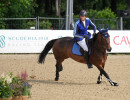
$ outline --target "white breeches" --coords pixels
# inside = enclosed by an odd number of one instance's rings
[[[82,47],[84,51],[88,51],[88,46],[86,45],[85,38],[81,41],[76,42]]]

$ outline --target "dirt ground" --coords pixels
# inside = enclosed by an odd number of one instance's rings
[[[109,55],[106,64],[105,69],[106,71],[115,82],[119,83],[119,87],[114,87],[110,85],[105,77],[103,77],[103,81],[101,85],[96,84],[97,78],[99,74],[99,72],[95,66],[94,67],[93,69],[88,69],[86,65],[76,62],[72,59],[68,59],[63,62],[63,70],[60,74],[60,80],[57,82],[54,81],[55,73],[55,60],[53,55],[51,54],[48,55],[45,61],[45,64],[41,64],[43,65],[37,63],[38,58],[39,54],[14,54],[16,55],[10,54],[6,55],[1,53],[0,58],[0,76],[3,72],[6,74],[12,71],[15,75],[19,72],[26,70],[28,73],[29,77],[29,81],[32,85],[32,96],[29,100],[130,100],[130,55]]]

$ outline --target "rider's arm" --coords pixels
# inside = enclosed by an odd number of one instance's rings
[[[74,34],[73,32],[74,37],[84,38],[82,37],[84,36],[80,36],[79,31],[78,23],[76,21],[74,29]]]
[[[93,26],[94,33],[96,33],[96,27],[92,22],[90,19],[89,24],[92,28]]]

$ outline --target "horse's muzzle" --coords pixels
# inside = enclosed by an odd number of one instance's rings
[[[106,49],[108,50],[106,51],[111,52],[112,48],[111,47]]]

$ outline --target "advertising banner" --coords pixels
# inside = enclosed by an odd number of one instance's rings
[[[72,31],[61,31],[57,30],[59,31],[47,30],[0,30],[0,53],[40,53],[44,48],[47,42],[50,40],[63,37],[66,36],[72,36]]]
[[[130,53],[130,31],[109,31],[111,43],[112,49],[112,53]]]
[[[39,53],[43,50],[45,46],[48,41],[54,39],[68,36],[73,37],[73,31],[71,30],[0,30],[0,53]],[[109,31],[111,43],[112,49],[112,53],[130,53],[130,31],[111,31],[111,30]],[[90,32],[92,32],[91,30]]]

